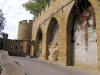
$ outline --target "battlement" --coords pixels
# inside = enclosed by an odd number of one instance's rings
[[[23,25],[26,24],[32,24],[33,22],[33,20],[23,20],[18,23]]]
[[[41,18],[41,14],[42,16],[44,12],[45,14],[45,11],[49,9],[51,7],[53,7],[51,6],[56,4],[54,3],[58,0],[50,0],[48,4],[47,2],[47,4],[41,11],[36,18],[35,16],[33,21],[39,20],[38,19],[40,16]]]

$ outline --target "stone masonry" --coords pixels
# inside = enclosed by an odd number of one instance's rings
[[[51,0],[49,4],[45,7],[45,9],[41,11],[41,15],[40,13],[33,21],[33,25],[29,28],[26,28],[24,32],[24,24],[27,22],[23,23],[25,21],[21,21],[19,28],[18,33],[18,39],[20,38],[23,40],[29,39],[25,36],[30,37],[31,36],[31,39],[29,38],[31,40],[34,40],[34,42],[31,46],[30,51],[30,55],[32,56],[36,55],[39,49],[41,50],[39,57],[40,58],[44,60],[49,60],[53,62],[57,62],[63,65],[72,66],[79,66],[84,67],[84,66],[92,68],[95,68],[100,70],[100,0],[81,0],[81,3],[80,0]],[[37,40],[39,35],[39,33],[38,35],[39,29],[41,29],[42,36],[41,41]],[[27,32],[31,32],[32,30],[32,35],[27,33]],[[58,29],[56,29],[56,28],[58,24]],[[20,25],[21,26],[23,27],[20,28]],[[25,33],[23,34],[22,34],[23,32]],[[23,25],[21,25],[22,23]],[[32,26],[32,29],[31,28]]]
[[[3,36],[2,49],[8,51],[9,54],[13,56],[25,56],[30,54],[30,48],[32,41],[28,40],[16,40],[8,39],[7,37],[7,33],[6,35],[4,34]]]
[[[32,30],[32,25],[33,21],[31,20],[29,20],[29,22],[26,20],[24,20],[20,22],[18,28],[18,40],[24,40],[22,39],[27,40],[31,40]]]

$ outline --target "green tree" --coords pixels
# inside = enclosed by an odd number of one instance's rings
[[[4,29],[5,23],[5,19],[3,15],[1,8],[0,11],[0,32]]]
[[[23,5],[27,11],[28,11],[35,16],[39,16],[38,15],[41,11],[44,7],[45,9],[45,7],[49,1],[50,0],[34,0],[36,1],[32,0],[30,0],[24,4]]]

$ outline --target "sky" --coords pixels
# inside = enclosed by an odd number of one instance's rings
[[[2,31],[8,34],[10,36],[7,38],[12,39],[17,39],[18,27],[18,25],[19,21],[23,20],[27,20],[32,19],[33,15],[29,13],[29,12],[24,9],[26,8],[23,8],[22,4],[28,1],[29,0],[0,0],[0,10],[1,8],[4,14],[5,19],[6,17],[6,24],[4,25],[6,25],[4,30]]]

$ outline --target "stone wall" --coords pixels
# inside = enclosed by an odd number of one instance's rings
[[[47,58],[49,61],[53,61],[58,62],[58,58],[59,46],[59,31],[58,33],[59,29],[59,25],[56,19],[57,18],[52,18],[49,25],[47,35],[47,40],[48,38],[47,43],[47,50],[48,50],[46,54],[48,54],[47,57]]]
[[[35,42],[36,43],[32,46],[34,46],[34,54],[32,54],[36,57],[39,57],[41,53],[42,48],[42,44],[41,44],[43,36],[41,28],[39,28],[37,34]]]
[[[92,4],[88,4],[86,9],[88,10],[86,11],[84,10],[81,12],[85,14],[81,14],[78,18],[77,16],[74,23],[74,27],[73,32],[74,30],[73,34],[74,32],[73,38],[74,42],[73,43],[74,57],[74,63],[75,65],[86,64],[90,66],[91,65],[95,67],[97,67],[98,60],[96,59],[98,59],[97,52],[97,38],[96,27],[94,15],[95,15],[94,12],[94,10],[92,6],[90,5]],[[85,6],[81,6],[81,8],[83,7]],[[80,18],[81,16],[81,20]]]
[[[72,59],[74,59],[73,52],[73,41],[71,36],[73,35],[72,32],[73,28],[72,27],[74,26],[70,24],[73,24],[74,20],[74,19],[73,15],[71,16],[70,13],[71,15],[71,10],[73,9],[75,5],[75,1],[69,0],[52,0],[49,5],[46,6],[44,10],[42,10],[40,15],[36,18],[35,17],[34,24],[34,25],[32,29],[33,30],[32,33],[32,40],[34,40],[36,42],[37,37],[38,29],[41,28],[43,36],[42,41],[42,50],[41,55],[40,57],[45,60],[47,60],[47,55],[48,49],[47,44],[48,46],[47,42],[48,40],[47,36],[48,32],[49,25],[50,27],[50,22],[52,18],[56,18],[57,21],[59,25],[59,30],[58,28],[59,35],[56,36],[59,37],[59,50],[58,61],[60,64],[67,65],[76,65],[72,62],[76,62]],[[100,47],[99,49],[100,41],[99,37],[100,31],[100,12],[99,14],[100,10],[100,1],[98,0],[87,0],[90,2],[94,9],[95,15],[94,14],[95,18],[96,29],[97,35],[97,48],[98,48],[96,52],[96,49],[92,49],[95,51],[96,55],[95,55],[93,51],[91,55],[91,51],[87,52],[90,54],[87,56],[87,60],[89,60],[89,61],[97,59],[97,67],[95,68],[99,67],[100,69]],[[36,48],[32,47],[31,46],[31,51],[32,53],[30,54],[34,54],[34,49]],[[93,58],[91,57],[92,54],[98,57],[95,58],[93,56]],[[70,20],[70,19],[72,16],[73,20]],[[86,61],[83,63],[87,63]],[[91,65],[92,67],[95,65]],[[92,45],[90,44],[89,44],[90,46],[89,47]],[[79,54],[82,52],[77,53]],[[89,62],[88,64],[90,65]],[[64,9],[63,7],[64,5]],[[81,64],[80,66],[82,66]],[[95,45],[96,47],[96,44]],[[80,64],[80,61],[79,62]]]
[[[8,51],[8,53],[12,56],[23,56],[30,55],[30,49],[31,41],[29,40],[15,40],[7,39],[3,39],[2,50],[4,50]]]

